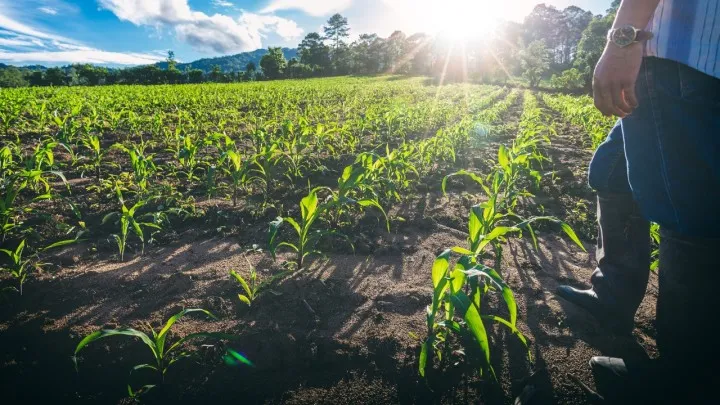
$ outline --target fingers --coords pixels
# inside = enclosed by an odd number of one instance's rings
[[[605,85],[594,81],[594,89],[593,93],[595,106],[603,115],[608,116],[617,115],[619,111],[614,108],[613,102],[613,98],[608,87]]]
[[[639,105],[635,91],[635,82],[623,87],[624,97],[625,99],[628,103],[634,109],[638,107]]]
[[[632,113],[633,109],[627,102],[624,97],[623,92],[623,86],[619,83],[613,84],[610,91],[615,111],[621,113],[616,115],[622,118]]]
[[[595,80],[593,83],[593,90],[594,102],[597,109],[606,116],[610,116],[614,115],[622,118],[632,113],[638,104],[637,98],[634,89],[634,83],[630,85],[624,85],[612,83],[611,84],[605,83]]]

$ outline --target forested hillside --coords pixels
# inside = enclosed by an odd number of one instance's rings
[[[196,69],[200,70],[207,74],[212,72],[215,66],[219,67],[220,71],[224,73],[232,73],[245,71],[248,64],[251,63],[258,66],[262,57],[268,53],[268,49],[258,49],[254,51],[239,53],[239,54],[209,58],[205,58],[187,63],[177,63],[176,66],[181,71]],[[298,56],[298,49],[281,48],[285,58],[289,60]],[[161,62],[155,65],[164,70],[168,68],[168,62]]]

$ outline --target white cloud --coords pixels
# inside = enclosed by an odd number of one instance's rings
[[[272,0],[271,3],[262,10],[263,13],[269,13],[281,10],[293,9],[300,10],[308,14],[315,16],[323,16],[335,12],[343,11],[351,5],[352,0]]]
[[[57,15],[58,13],[58,9],[51,7],[39,7],[38,10],[46,14],[53,15]]]
[[[39,29],[17,21],[4,15],[0,14],[0,45],[8,49],[0,50],[0,61],[15,63],[87,63],[125,65],[151,64],[164,59],[164,56],[154,54],[110,52],[92,48],[71,39],[45,32]]]
[[[234,8],[236,6],[232,2],[224,0],[212,0],[212,4],[216,7],[230,8]]]
[[[13,47],[29,47],[42,46],[42,42],[31,40],[33,39],[28,39],[16,36],[12,38],[4,38],[0,37],[0,46]]]
[[[8,52],[0,51],[0,60],[7,61],[14,63],[84,63],[105,64],[128,65],[135,65],[152,64],[164,60],[164,57],[149,54],[127,53],[110,52],[94,49],[89,50],[61,51]]]
[[[0,15],[0,27],[17,34],[23,34],[41,39],[58,41],[66,43],[76,43],[76,41],[60,36],[43,32],[27,25],[23,24],[1,14]]]
[[[187,0],[158,0],[154,1],[138,0],[99,0],[101,5],[115,14],[119,19],[127,21],[139,26],[143,25],[158,28],[166,27],[174,30],[178,38],[199,50],[226,53],[254,50],[262,47],[262,40],[268,32],[275,32],[285,39],[298,38],[303,32],[294,21],[271,15],[261,16],[245,12],[237,19],[221,14],[208,15],[191,9]]]
[[[291,40],[300,38],[304,32],[304,30],[298,26],[296,22],[291,20],[272,15],[264,15],[244,12],[240,18],[241,22],[246,25],[252,30],[261,33],[261,35],[265,34],[269,32],[274,32],[285,40]]]

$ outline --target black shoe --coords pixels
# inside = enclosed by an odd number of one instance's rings
[[[663,390],[656,362],[651,360],[634,363],[627,363],[621,358],[598,356],[591,358],[590,363],[598,392],[608,404],[658,404],[667,403],[663,396],[659,394]]]
[[[614,333],[618,335],[630,335],[634,327],[634,321],[633,319],[614,310],[603,303],[593,289],[582,290],[566,285],[560,285],[556,291],[559,296],[584,309],[592,315],[605,327],[609,329]]]

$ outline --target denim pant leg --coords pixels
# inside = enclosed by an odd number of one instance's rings
[[[636,87],[639,106],[631,115],[621,120],[629,180],[633,195],[645,217],[660,224],[662,228],[689,237],[720,237],[720,212],[717,205],[720,200],[720,79],[709,76],[677,62],[656,58],[645,58]]]
[[[607,140],[600,145],[591,162],[589,172],[589,183],[598,193],[598,208],[597,217],[600,230],[597,241],[596,257],[598,264],[590,280],[595,292],[608,308],[612,308],[630,323],[645,293],[649,269],[649,224],[642,217],[637,206],[633,200],[630,185],[628,181],[623,132],[620,120],[611,130]]]
[[[589,185],[595,190],[600,193],[630,194],[631,191],[628,179],[622,127],[619,119],[611,130],[608,137],[597,149],[590,164],[588,176]]]

